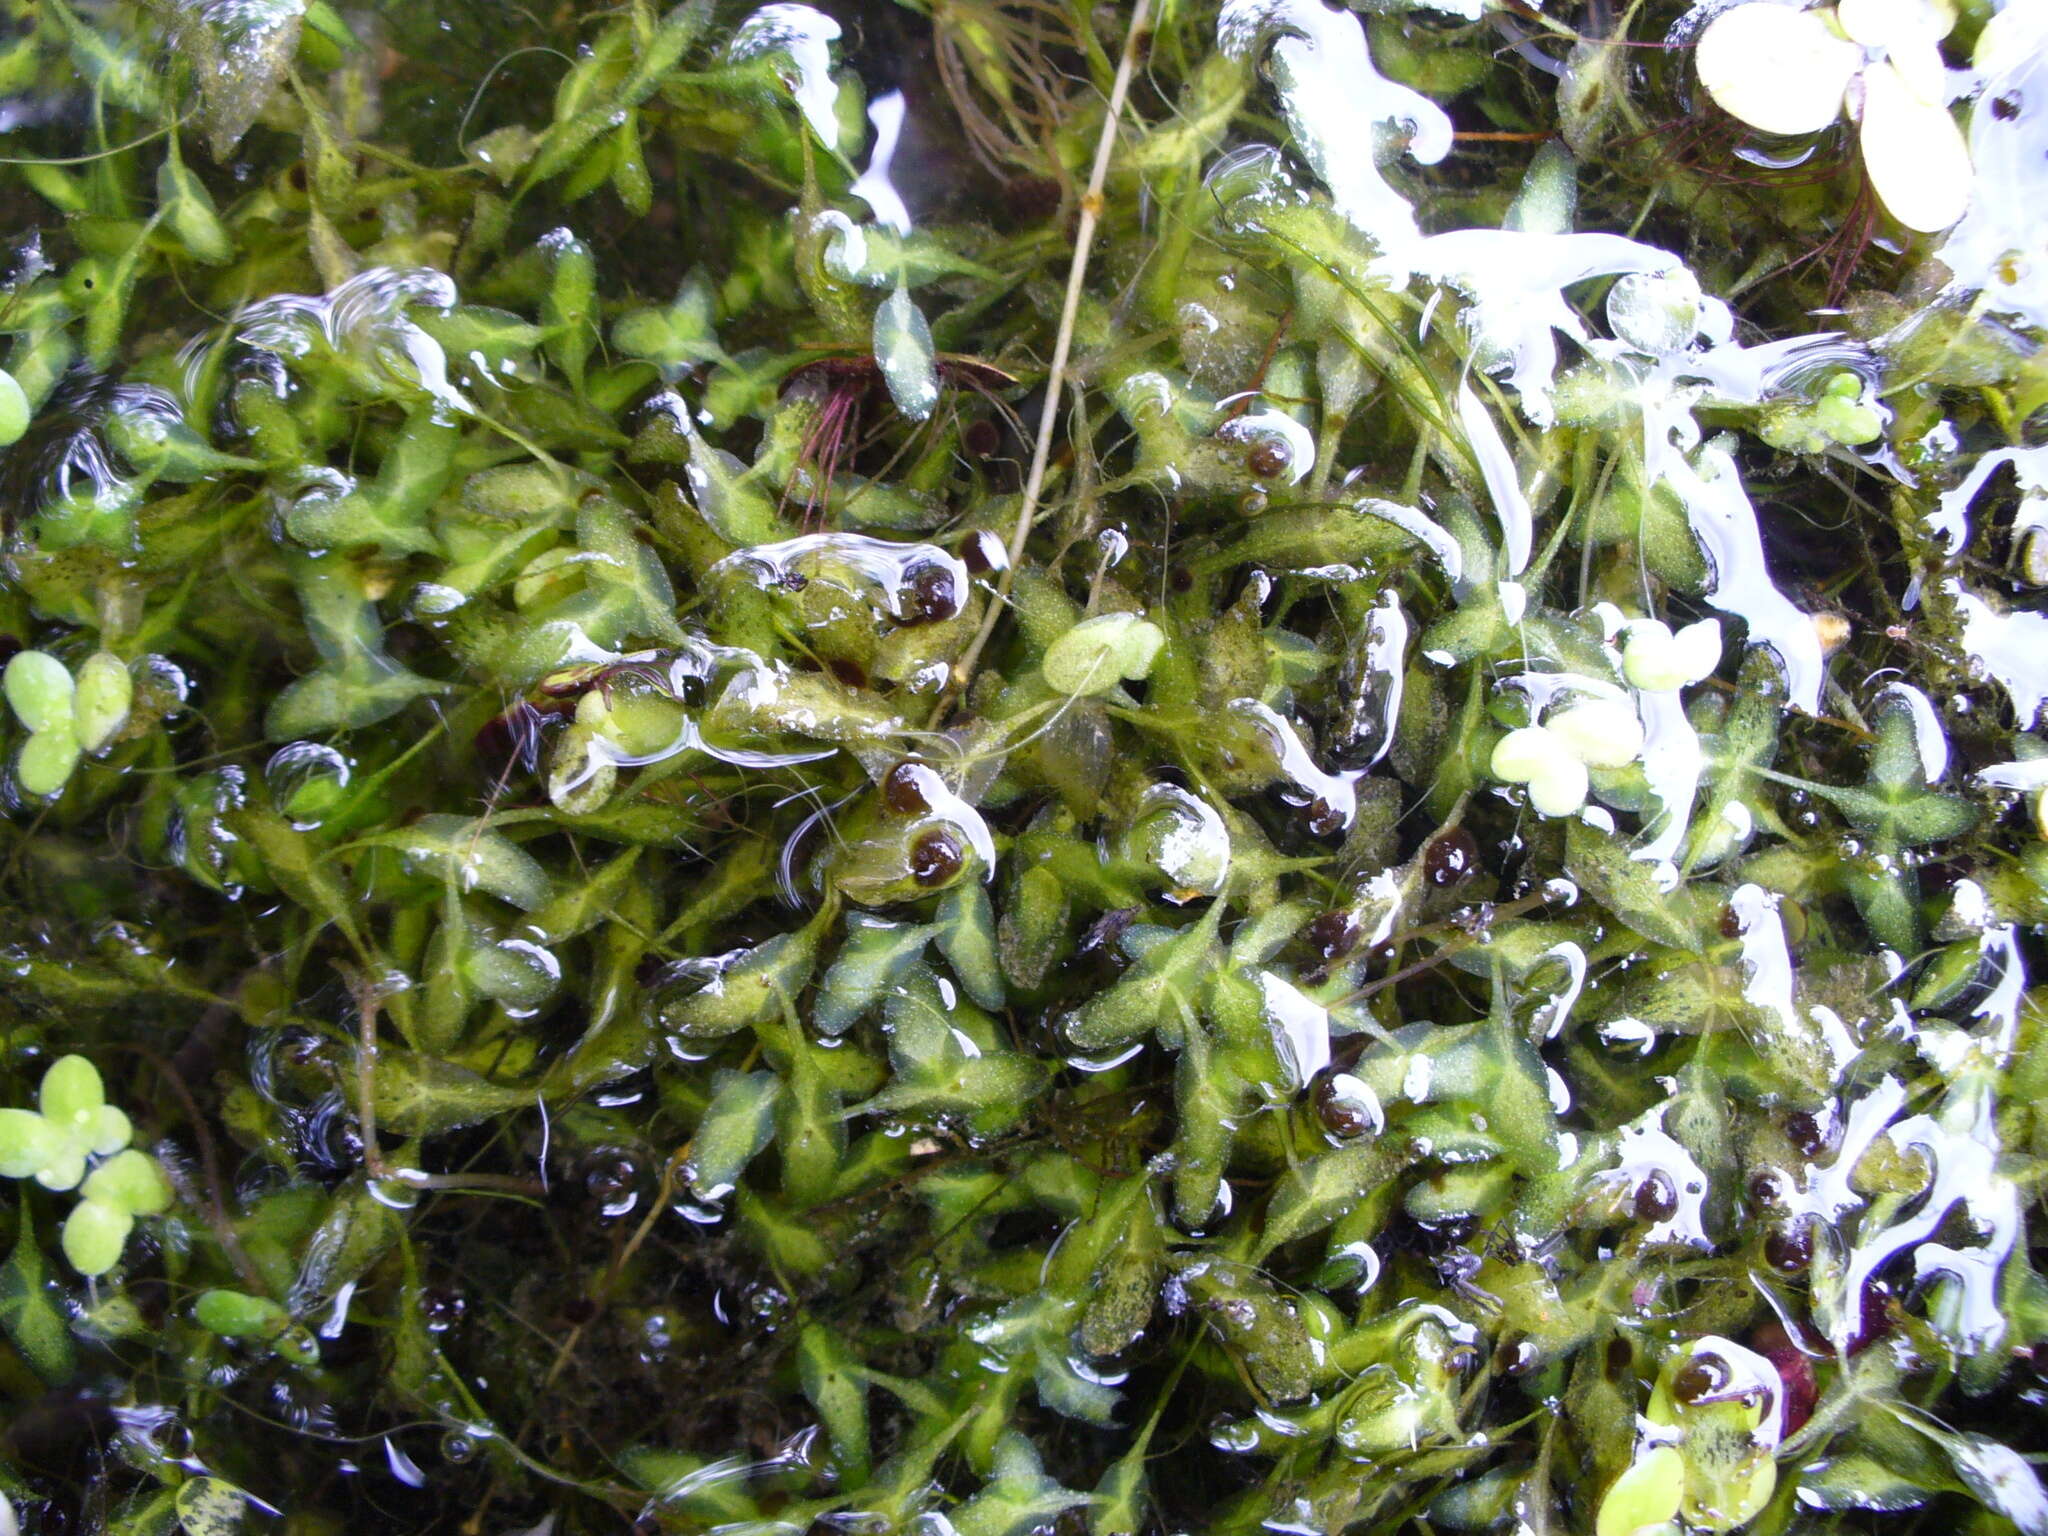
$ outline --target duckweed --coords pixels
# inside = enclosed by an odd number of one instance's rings
[[[2048,1132],[2040,975],[2048,886],[2043,172],[2048,3],[1513,7],[1482,0],[837,4],[0,0],[0,635],[7,657],[0,744],[0,1527],[42,1532],[1338,1533],[1837,1533],[1908,1523],[2043,1536],[2048,1286],[2034,1260]]]

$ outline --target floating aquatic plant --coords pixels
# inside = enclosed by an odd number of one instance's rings
[[[2048,1314],[2038,1257],[2048,812],[2043,669],[2042,2],[1551,9],[1248,0],[1154,7],[629,4],[572,16],[491,4],[1,2],[0,633],[6,656],[0,868],[0,1525],[48,1529],[1034,1533],[1499,1531],[1820,1536],[1904,1520],[2048,1532],[2036,1409]]]

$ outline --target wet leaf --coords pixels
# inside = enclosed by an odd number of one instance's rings
[[[235,1485],[217,1477],[201,1476],[192,1478],[178,1486],[175,1503],[180,1526],[187,1536],[228,1536],[242,1528],[248,1502],[246,1495]]]
[[[448,885],[460,892],[483,892],[529,912],[544,908],[553,893],[549,877],[539,862],[502,834],[491,830],[487,823],[453,815],[428,816],[401,830],[378,834],[364,840],[362,846],[391,848],[397,852],[410,873]]]
[[[779,1079],[771,1072],[729,1073],[715,1082],[712,1099],[692,1139],[692,1152],[684,1168],[690,1189],[700,1200],[719,1200],[729,1193],[747,1164],[766,1147],[771,1139],[780,1088]]]
[[[1616,839],[1574,819],[1567,828],[1565,870],[1587,894],[1651,942],[1681,950],[1696,950],[1700,944],[1688,920],[1674,909],[1666,894],[1658,889],[1652,868],[1633,857]]]
[[[49,1278],[26,1202],[22,1203],[14,1248],[5,1266],[0,1268],[0,1325],[37,1375],[53,1386],[69,1380],[75,1368],[75,1349],[58,1300],[57,1282]]]

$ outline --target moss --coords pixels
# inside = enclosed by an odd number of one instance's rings
[[[1838,127],[1774,171],[1691,83],[1676,6],[1557,19],[1349,13],[1304,0],[1130,8],[619,6],[0,3],[6,233],[4,495],[0,1089],[22,1164],[47,1161],[32,1093],[52,1061],[91,1062],[136,1132],[76,1207],[105,1215],[86,1281],[57,1262],[70,1198],[12,1179],[0,1205],[0,1486],[27,1531],[619,1529],[1071,1531],[1855,1529],[1881,1510],[2044,1530],[2032,1405],[2048,1300],[2026,1239],[2041,1173],[2039,656],[2040,338],[1948,282],[1933,238],[1883,226]]]

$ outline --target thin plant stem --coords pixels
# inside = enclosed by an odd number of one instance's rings
[[[1000,619],[1032,529],[1044,483],[1094,234],[1103,208],[1103,191],[1120,121],[1135,67],[1139,41],[1145,32],[1151,0],[1136,0],[1111,90],[1086,192],[1082,197],[1075,244],[1033,453],[1008,549],[1008,561],[997,577],[995,597],[933,711],[928,726],[935,729],[944,719],[954,698],[966,692],[980,656]]]

